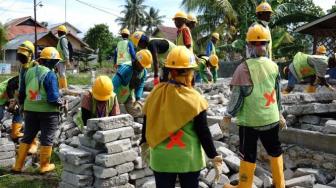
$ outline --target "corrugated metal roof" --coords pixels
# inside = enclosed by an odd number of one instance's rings
[[[35,40],[35,36],[33,32],[32,34],[29,34],[19,35],[15,38],[6,43],[4,47],[5,50],[16,50],[23,42],[27,40],[33,42],[33,44]],[[42,38],[48,34],[50,32],[45,32],[41,33],[38,33],[37,36],[37,40],[41,39]]]

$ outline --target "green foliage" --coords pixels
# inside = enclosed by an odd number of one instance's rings
[[[163,18],[166,16],[160,16],[159,13],[159,9],[156,9],[152,7],[151,6],[148,12],[145,12],[145,21],[146,31],[147,35],[151,35],[153,32],[155,27],[162,24],[163,22]]]
[[[0,22],[0,52],[1,56],[3,52],[2,50],[4,45],[5,45],[7,41],[6,37],[7,35],[6,29]]]
[[[98,62],[101,63],[103,59],[105,59],[110,52],[111,50],[112,45],[116,43],[114,40],[112,33],[109,30],[108,25],[104,24],[98,24],[94,26],[95,27],[89,29],[85,35],[83,40],[93,49],[98,51]]]

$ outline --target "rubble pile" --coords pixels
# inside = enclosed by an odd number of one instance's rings
[[[2,137],[4,138],[0,138],[0,168],[12,167],[14,165],[15,161],[15,146],[14,142],[7,137]]]

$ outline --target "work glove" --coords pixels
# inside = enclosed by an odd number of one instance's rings
[[[282,114],[280,112],[280,116],[279,125],[281,129],[282,130],[288,129],[287,128],[286,120]]]
[[[229,116],[224,116],[223,118],[223,122],[224,126],[228,126],[231,125],[231,117]]]
[[[144,162],[148,164],[149,164],[150,150],[148,145],[145,141],[145,143],[142,143],[140,146],[141,157],[143,161]]]
[[[14,98],[10,99],[9,100],[9,104],[7,110],[7,111],[11,113],[15,113],[15,111],[19,109],[19,106],[17,105],[18,103],[16,99]]]
[[[335,88],[330,85],[327,87],[330,91],[336,91]]]
[[[159,77],[158,76],[154,76],[154,81],[153,79],[154,86],[158,85],[160,81]]]
[[[223,159],[221,155],[219,155],[214,158],[212,160],[213,165],[216,173],[214,181],[216,183],[218,182],[222,173],[222,167]]]

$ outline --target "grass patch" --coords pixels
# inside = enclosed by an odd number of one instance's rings
[[[17,75],[19,74],[17,73],[13,73],[9,74],[0,74],[0,82],[2,82],[8,79]]]

